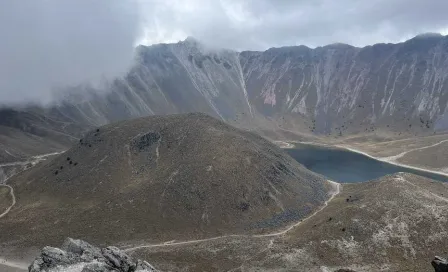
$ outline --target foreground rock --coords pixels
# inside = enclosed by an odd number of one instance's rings
[[[157,270],[148,263],[144,261],[134,259],[115,247],[109,247],[101,249],[93,246],[86,242],[81,240],[76,240],[69,238],[63,243],[62,249],[46,246],[42,251],[40,256],[36,258],[29,268],[30,272],[64,271],[83,272],[107,272],[111,271],[118,272],[156,272]]]
[[[448,272],[448,260],[440,257],[436,256],[434,260],[431,263],[435,270],[435,272]]]

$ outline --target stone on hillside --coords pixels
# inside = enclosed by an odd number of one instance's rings
[[[136,265],[137,263],[130,257],[126,254],[115,247],[108,247],[106,248],[101,250],[102,254],[106,258],[106,262],[113,267],[119,269],[119,271],[135,271]]]
[[[104,263],[101,263],[97,262],[95,263],[91,263],[86,265],[81,272],[107,272],[114,271],[111,267]]]
[[[448,272],[448,260],[444,258],[436,256],[434,260],[431,263],[435,270],[435,272]]]
[[[151,265],[147,262],[146,261],[138,260],[137,262],[137,266],[135,272],[156,272],[157,270]]]
[[[101,250],[99,248],[95,247],[84,241],[70,238],[67,238],[64,242],[62,246],[62,250],[67,251],[65,252],[75,254],[80,257],[81,260],[85,262],[90,262],[95,260],[100,261],[104,260],[104,256],[101,254]]]
[[[109,247],[101,249],[91,245],[85,241],[68,238],[63,244],[62,249],[50,247],[46,247],[42,250],[41,254],[29,267],[29,272],[65,271],[65,270],[81,272],[157,272],[157,270],[148,263],[144,261],[134,259],[116,247]]]

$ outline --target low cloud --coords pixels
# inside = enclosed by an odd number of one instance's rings
[[[55,90],[61,89],[65,87],[88,83],[96,84],[106,79],[119,76],[126,72],[133,61],[136,42],[141,34],[141,19],[138,0],[3,0],[0,4],[0,103],[4,104],[30,102],[48,102],[53,99]]]
[[[146,28],[146,43],[152,43],[181,40],[187,36],[192,36],[211,45],[239,50],[262,50],[272,47],[303,44],[313,47],[339,42],[360,46],[383,42],[399,42],[424,32],[438,32],[448,30],[448,17],[445,12],[448,8],[448,0],[373,0],[369,1],[351,0],[169,0],[140,0],[146,4],[148,17]]]
[[[303,44],[313,47],[339,42],[360,46],[382,42],[399,42],[424,32],[448,31],[448,0],[374,0],[370,1],[346,0],[135,0],[2,0],[0,6],[0,104],[34,101],[46,102],[51,101],[56,90],[89,82],[96,83],[121,75],[127,71],[134,57],[134,48],[137,43],[150,44],[165,42],[176,42],[192,36],[214,48],[225,48],[237,50],[264,50],[271,47]]]

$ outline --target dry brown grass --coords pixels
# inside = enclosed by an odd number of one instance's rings
[[[17,204],[8,215],[0,220],[0,240],[2,244],[11,243],[19,247],[58,245],[67,236],[83,239],[96,244],[105,245],[136,241],[158,241],[200,238],[233,233],[259,233],[285,225],[309,214],[327,199],[327,186],[323,178],[305,169],[273,144],[254,134],[234,128],[222,122],[202,114],[190,114],[142,118],[109,125],[92,131],[66,153],[14,177],[9,182],[15,189]]]

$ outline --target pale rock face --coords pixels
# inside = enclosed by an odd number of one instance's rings
[[[42,137],[51,137],[52,142],[65,145],[71,136],[79,136],[88,128],[120,120],[149,115],[195,112],[202,112],[232,123],[242,124],[246,127],[256,127],[269,121],[274,122],[282,117],[291,117],[292,123],[282,128],[293,129],[300,119],[313,124],[311,132],[319,134],[369,132],[378,128],[400,132],[432,134],[435,130],[446,130],[448,126],[447,110],[448,94],[448,37],[431,35],[416,37],[401,44],[378,44],[361,48],[340,44],[335,44],[313,49],[303,46],[273,48],[263,52],[219,50],[206,48],[193,38],[174,44],[164,44],[149,46],[139,46],[136,51],[136,64],[124,78],[117,79],[109,84],[108,91],[97,91],[87,88],[72,91],[70,96],[50,107],[26,107],[20,111],[4,109],[0,111],[0,125]]]
[[[29,267],[29,272],[117,272],[157,272],[157,270],[148,263],[144,261],[134,259],[115,247],[109,247],[101,249],[93,246],[84,241],[67,238],[61,249],[50,247],[43,248],[41,254]]]
[[[359,123],[365,119],[378,126],[390,124],[405,117],[415,121],[421,117],[424,126],[428,120],[430,125],[445,113],[448,96],[446,78],[448,74],[448,37],[435,36],[437,37],[415,38],[401,44],[379,44],[362,48],[357,48],[346,45],[333,45],[311,49],[303,46],[272,49],[265,52],[242,52],[241,60],[250,99],[258,111],[266,115],[275,114],[288,114],[298,112],[317,120],[318,131],[325,132],[348,121]]]
[[[446,80],[448,76],[448,38],[441,36],[415,37],[402,44],[379,44],[362,48],[339,44],[311,49],[304,46],[275,48],[262,52],[236,52],[224,50],[208,50],[192,38],[176,44],[165,44],[138,48],[138,63],[130,72],[126,80],[116,80],[109,95],[81,103],[74,101],[55,108],[74,119],[83,119],[96,125],[114,120],[144,115],[198,111],[202,111],[227,120],[240,114],[268,116],[290,114],[296,112],[318,120],[317,126],[322,130],[327,130],[345,120],[370,119],[380,123],[391,123],[392,119],[407,117],[434,121],[445,113],[448,96]]]

